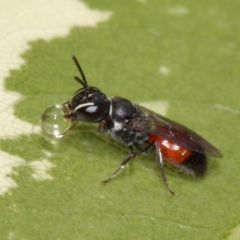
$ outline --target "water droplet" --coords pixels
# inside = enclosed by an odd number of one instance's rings
[[[48,135],[53,137],[58,138],[62,137],[70,128],[73,124],[72,124],[71,120],[64,118],[65,112],[65,106],[60,104],[58,104],[50,107],[45,110],[41,117],[41,127],[44,133]]]

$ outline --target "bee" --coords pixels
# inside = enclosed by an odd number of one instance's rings
[[[207,156],[220,158],[223,156],[216,147],[198,134],[186,127],[165,117],[158,114],[123,97],[115,96],[108,98],[101,90],[94,86],[89,86],[80,64],[73,54],[72,58],[82,78],[75,76],[74,78],[80,83],[82,87],[74,93],[71,99],[62,104],[63,114],[64,119],[69,120],[73,125],[78,121],[93,123],[98,123],[97,132],[109,135],[113,139],[125,144],[128,148],[129,153],[118,168],[104,183],[108,182],[115,178],[131,159],[136,156],[135,149],[141,153],[147,153],[155,151],[163,182],[167,190],[174,195],[174,193],[169,187],[164,168],[164,160],[188,174],[195,176],[203,176],[207,169]]]

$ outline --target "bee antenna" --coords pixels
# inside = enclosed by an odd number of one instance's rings
[[[86,78],[80,65],[76,57],[74,56],[76,55],[72,55],[72,58],[82,78],[81,80],[80,78],[76,76],[73,78],[77,81],[86,89],[88,88],[88,84]]]
[[[83,80],[76,76],[73,78],[78,82],[86,89],[88,88],[88,86]]]

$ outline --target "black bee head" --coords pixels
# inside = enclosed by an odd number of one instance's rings
[[[97,122],[99,122],[104,119],[108,115],[110,106],[110,102],[106,95],[97,88],[92,86],[88,86],[85,76],[80,66],[80,65],[75,56],[72,56],[73,60],[79,71],[81,75],[82,79],[75,77],[75,78],[83,87],[75,92],[72,99],[62,105],[64,109],[65,115],[64,117],[73,121]]]

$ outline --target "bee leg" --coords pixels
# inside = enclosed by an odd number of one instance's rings
[[[155,145],[154,142],[150,144],[145,147],[142,152],[144,154],[146,154],[150,152],[154,149]]]
[[[104,184],[109,182],[110,181],[114,178],[115,178],[118,173],[119,175],[119,173],[127,164],[131,159],[135,157],[136,154],[134,153],[133,148],[132,146],[129,146],[129,154],[122,162],[119,168],[112,174],[110,178],[104,181],[102,181]]]
[[[167,190],[173,195],[175,195],[175,193],[174,192],[170,190],[167,180],[166,175],[164,169],[164,164],[161,151],[160,147],[158,142],[153,143],[155,144],[155,147],[157,155],[157,160],[160,168],[162,179]]]
[[[145,147],[143,149],[141,145],[135,143],[134,146],[143,154],[147,154],[153,150],[155,146],[154,142],[152,143],[151,143]]]

